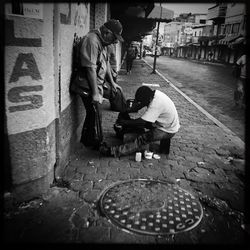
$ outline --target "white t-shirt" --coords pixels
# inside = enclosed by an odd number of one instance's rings
[[[157,128],[165,132],[171,133],[175,133],[178,131],[180,127],[178,114],[175,106],[173,102],[167,95],[162,92],[156,89],[154,97],[149,106],[141,118],[146,121],[151,122],[156,124]]]
[[[246,78],[246,55],[242,55],[237,61],[236,63],[241,66],[241,72],[240,77],[242,78]]]

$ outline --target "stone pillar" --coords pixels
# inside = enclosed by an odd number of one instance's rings
[[[95,29],[101,28],[99,27],[107,21],[107,3],[96,3],[95,8]]]

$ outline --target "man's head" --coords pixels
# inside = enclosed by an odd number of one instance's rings
[[[154,96],[155,91],[146,86],[142,86],[138,88],[135,94],[135,102],[143,104],[141,105],[143,106],[148,106],[152,100]]]
[[[122,31],[122,26],[119,20],[112,19],[103,24],[103,25],[101,28],[103,39],[107,44],[117,43],[118,41],[122,42],[124,41],[121,35]]]

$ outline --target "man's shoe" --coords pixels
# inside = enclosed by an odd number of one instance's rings
[[[106,156],[111,156],[111,151],[110,147],[108,147],[106,143],[104,143],[99,147],[99,151],[101,155]]]

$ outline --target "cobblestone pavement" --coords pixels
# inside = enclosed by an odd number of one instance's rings
[[[162,155],[160,160],[148,160],[144,159],[140,162],[135,162],[134,155],[119,158],[101,157],[98,152],[87,149],[79,143],[75,152],[71,156],[70,161],[61,177],[60,185],[52,187],[48,194],[26,204],[20,204],[18,208],[7,211],[5,215],[5,240],[13,242],[51,242],[74,243],[125,243],[148,244],[243,244],[247,234],[243,224],[244,210],[244,189],[245,185],[244,156],[244,145],[240,139],[217,125],[188,101],[157,74],[151,74],[152,70],[141,60],[136,60],[131,75],[125,75],[125,69],[121,69],[118,80],[125,92],[127,98],[133,98],[135,91],[143,82],[159,84],[160,90],[166,93],[174,102],[179,114],[181,126],[180,130],[172,140],[170,154],[168,159]],[[203,207],[204,215],[199,225],[190,231],[161,238],[127,233],[113,225],[100,214],[97,204],[98,199],[104,190],[112,184],[118,181],[127,180],[136,178],[151,178],[165,181],[176,184],[190,192],[199,199]],[[105,139],[109,144],[120,143],[115,137],[112,126],[118,114],[110,111],[107,101],[104,105],[103,122]],[[8,206],[8,197],[6,199]]]

